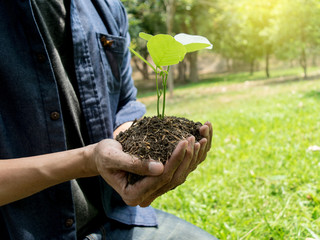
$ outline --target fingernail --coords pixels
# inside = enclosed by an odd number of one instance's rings
[[[158,175],[162,173],[163,169],[163,164],[160,162],[150,162],[148,166],[149,172],[152,174]]]

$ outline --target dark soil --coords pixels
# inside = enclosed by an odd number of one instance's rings
[[[202,125],[199,121],[196,123],[187,119],[170,116],[162,118],[156,117],[145,117],[142,119],[134,122],[130,128],[124,132],[122,132],[117,136],[116,140],[120,142],[123,148],[123,151],[135,156],[142,160],[147,160],[152,159],[160,161],[164,164],[170,157],[178,142],[192,135],[193,135],[198,142],[201,138],[199,130]],[[133,184],[144,177],[129,173],[128,176],[128,184]]]

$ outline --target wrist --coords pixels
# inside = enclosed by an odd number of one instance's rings
[[[84,175],[87,177],[99,175],[99,173],[97,169],[95,157],[95,149],[97,144],[92,144],[83,148],[83,158],[85,163],[83,166]]]

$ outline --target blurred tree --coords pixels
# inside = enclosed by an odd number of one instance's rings
[[[249,68],[252,75],[256,68],[260,62],[264,61],[266,76],[270,77],[270,60],[271,56],[281,60],[290,61],[298,59],[304,71],[305,78],[307,75],[308,59],[313,60],[313,64],[316,64],[316,59],[320,51],[320,0],[236,0],[150,0],[146,1],[138,0],[122,0],[127,8],[130,22],[130,33],[132,37],[132,43],[137,51],[144,57],[148,57],[145,41],[138,38],[138,32],[143,31],[151,34],[166,33],[173,35],[182,32],[198,35],[205,35],[214,45],[214,51],[226,59],[228,70],[234,69],[234,63],[245,63]],[[186,72],[190,72],[188,78],[192,81],[198,81],[198,58],[197,53],[191,53],[184,59],[188,60],[178,65],[180,81],[186,81]],[[148,68],[139,61],[137,67],[143,74],[145,79],[148,79]],[[169,88],[173,89],[173,82],[169,83]]]
[[[277,41],[276,56],[280,59],[288,60],[299,59],[299,62],[304,72],[304,77],[307,78],[308,59],[313,52],[319,54],[320,36],[320,2],[317,0],[281,0],[279,5],[277,7],[277,14],[275,19],[277,23],[277,29],[273,30],[274,37]]]
[[[250,64],[250,73],[253,74],[254,70],[255,61],[259,59],[265,59],[265,72],[267,77],[270,77],[269,66],[270,55],[273,54],[274,50],[275,41],[272,37],[272,31],[274,28],[274,23],[273,18],[274,12],[274,8],[277,4],[278,0],[270,0],[266,1],[254,0],[243,0],[239,2],[238,6],[235,10],[240,25],[238,28],[239,32],[237,33],[239,41],[237,48],[239,52],[242,59]]]
[[[143,57],[147,58],[148,54],[144,40],[139,40],[138,35],[139,32],[143,31],[153,35],[159,33],[167,33],[171,35],[182,32],[190,34],[196,34],[205,35],[210,33],[209,24],[208,20],[213,19],[211,10],[213,9],[215,0],[213,1],[199,0],[151,0],[147,1],[137,0],[122,0],[128,12],[130,25],[130,34],[132,38],[132,45]],[[187,58],[190,66],[189,77],[193,82],[199,80],[197,63],[198,57],[197,52],[189,54]],[[137,68],[143,75],[144,79],[148,79],[148,67],[143,63],[143,68],[135,61]],[[186,65],[184,62],[179,65],[180,72],[179,76],[182,81],[185,79]],[[169,90],[172,95],[173,81],[169,75],[168,84]]]
[[[206,36],[210,38],[212,31],[210,24],[212,19],[214,19],[214,10],[216,6],[217,1],[215,0],[210,1],[202,0],[176,0],[176,10],[174,30],[176,33],[183,32],[189,34]],[[199,79],[198,70],[198,52],[188,53],[186,58],[189,63],[189,80],[196,83]],[[179,64],[179,77],[180,81],[185,81],[185,76],[186,64],[183,62]]]
[[[140,0],[122,0],[123,3],[128,13],[129,23],[129,31],[131,38],[131,44],[134,49],[139,52],[146,60],[149,56],[146,45],[146,41],[139,38],[139,32],[145,32],[153,35],[166,32],[165,15],[165,7],[162,0],[150,0],[146,1]],[[149,69],[146,63],[139,61],[134,55],[133,60],[137,69],[142,73],[143,79],[148,80],[149,78]]]
[[[228,71],[233,71],[234,67],[233,63],[235,59],[241,59],[241,40],[238,34],[241,28],[239,17],[235,12],[239,5],[239,1],[235,2],[232,0],[224,0],[226,1],[218,0],[217,6],[214,10],[214,14],[215,16],[210,23],[210,27],[212,30],[211,34],[214,41],[215,52],[217,52],[226,59],[227,67]],[[229,65],[231,61],[232,65]]]

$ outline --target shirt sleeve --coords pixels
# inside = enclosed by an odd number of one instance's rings
[[[126,44],[127,46],[123,56],[124,56],[121,69],[121,73],[122,83],[119,102],[118,109],[117,109],[115,126],[116,128],[126,122],[141,118],[146,112],[146,109],[144,105],[136,100],[137,90],[134,84],[132,77],[132,70],[130,62],[131,62],[131,54],[128,48],[130,44],[130,36],[127,30],[126,33]],[[125,25],[128,26],[127,20]]]

